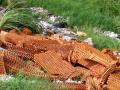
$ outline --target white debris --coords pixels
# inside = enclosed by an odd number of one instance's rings
[[[74,81],[71,79],[67,79],[65,82],[69,83]]]
[[[120,57],[120,52],[118,54]]]
[[[77,35],[77,34],[73,32],[68,28],[67,27],[67,23],[65,22],[67,22],[62,16],[58,16],[47,13],[49,12],[45,10],[44,9],[39,7],[37,8],[38,7],[35,7],[31,8],[33,12],[38,13],[48,12],[44,15],[48,15],[44,17],[47,17],[44,19],[43,20],[40,16],[39,18],[39,22],[37,24],[38,27],[42,27],[43,33],[43,34],[47,35],[48,33],[49,32],[57,34],[63,37],[64,40],[68,41],[72,39],[75,39]]]
[[[0,81],[8,81],[14,79],[14,77],[9,75],[2,75],[4,76],[0,76]]]
[[[59,80],[54,81],[57,83],[63,83],[63,81]]]
[[[48,17],[50,18],[47,20],[53,23],[59,23],[61,19],[62,21],[63,17],[61,16],[49,15]]]
[[[73,32],[68,28],[67,29],[67,25],[66,21],[67,23],[66,18],[65,20],[62,16],[58,16],[50,14],[49,13],[48,11],[43,9],[44,8],[38,7],[35,7],[31,8],[32,11],[36,13],[41,13],[46,12],[45,20],[44,18],[43,20],[40,16],[39,18],[39,22],[37,24],[38,27],[42,27],[43,33],[44,34],[46,35],[50,32],[54,34],[54,33],[59,35],[62,36],[65,41],[70,41],[72,39],[76,39],[78,35],[81,35],[86,36],[86,33],[82,32],[77,32],[77,34]],[[69,19],[68,17],[67,19]]]
[[[69,41],[73,38],[68,36],[67,36],[63,36],[63,38],[65,41]]]
[[[93,46],[93,43],[92,38],[88,38],[83,41],[87,43],[92,46]]]
[[[118,52],[117,51],[113,51],[113,55],[116,55],[114,56],[118,55]]]
[[[57,18],[57,17],[53,15],[49,17],[49,19],[51,22],[55,22]]]
[[[78,82],[73,80],[69,78],[70,79],[68,79],[64,82],[69,83],[78,83]]]
[[[59,36],[63,36],[63,39],[67,41],[69,41],[74,38],[75,38],[76,34],[76,33],[73,32],[66,28],[57,28],[53,26],[53,25],[45,21],[40,21],[39,23],[40,27],[41,25],[43,29],[43,33],[46,34],[47,32],[51,32],[61,35]]]
[[[105,30],[104,35],[108,36],[112,38],[117,38],[118,36],[118,34],[110,31],[106,31]]]
[[[4,51],[5,49],[0,47],[0,51]]]
[[[78,83],[79,84],[83,82],[81,81],[73,80],[69,78],[68,79],[64,81],[58,80],[57,80],[53,82],[60,83]]]
[[[53,28],[52,24],[50,24],[44,21],[40,21],[39,25],[41,25],[43,29],[46,29]]]
[[[76,82],[79,84],[84,83],[81,81]]]

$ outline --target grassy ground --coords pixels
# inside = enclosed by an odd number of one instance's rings
[[[69,23],[70,26],[75,26],[79,27],[79,30],[81,30],[85,31],[88,35],[90,37],[92,37],[96,47],[99,49],[108,48],[120,49],[120,46],[118,42],[117,41],[110,38],[104,36],[98,33],[94,33],[93,28],[96,27],[97,27],[98,30],[99,28],[104,31],[106,30],[110,30],[115,32],[119,32],[119,30],[118,28],[120,24],[119,25],[120,16],[119,18],[120,12],[120,2],[118,1],[112,0],[106,1],[108,0],[28,0],[29,5],[32,6],[40,6],[44,8],[57,15],[61,15],[67,18],[68,16],[70,20]]]
[[[15,78],[8,81],[0,81],[0,90],[56,90],[56,89],[55,86],[56,88],[55,84],[53,84],[50,80],[41,78],[37,78],[30,76],[31,77],[25,76],[22,74],[18,74],[20,75],[15,76]],[[67,89],[62,89],[65,90]]]

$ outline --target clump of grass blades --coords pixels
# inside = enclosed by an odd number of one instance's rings
[[[36,22],[37,24],[37,16],[32,13],[30,9],[24,8],[17,8],[19,9],[15,9],[8,11],[7,10],[3,17],[0,23],[0,28],[4,30],[12,29],[13,28],[19,31],[21,28],[25,27],[29,27],[32,31],[34,33],[40,33],[41,32],[41,28],[37,26]]]
[[[37,22],[38,15],[37,15],[33,13],[32,13],[31,9],[27,8],[26,1],[24,0],[19,0],[21,1],[15,0],[8,0],[8,5],[5,13],[0,23],[0,28],[4,30],[6,30],[13,29],[13,28],[19,31],[22,29],[20,28],[27,27],[31,29],[33,33],[41,33],[41,27],[37,25],[38,20]]]

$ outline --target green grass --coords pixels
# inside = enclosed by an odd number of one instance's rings
[[[15,76],[15,78],[8,81],[0,81],[0,90],[56,90],[56,88],[55,84],[46,78],[47,79],[33,77],[31,76],[25,76],[22,74],[17,74],[19,75]],[[63,90],[67,90],[65,89],[63,88]]]

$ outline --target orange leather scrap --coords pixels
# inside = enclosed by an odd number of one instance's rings
[[[45,53],[38,54],[37,53],[34,57],[35,64],[36,63],[43,68],[44,68],[45,71],[48,71],[46,72],[52,75],[56,75],[64,77],[65,75],[65,79],[67,74],[67,78],[73,74],[71,73],[75,73],[76,71],[74,67],[72,65],[65,61],[63,61],[59,54],[55,53],[57,52],[51,51],[49,51]]]

